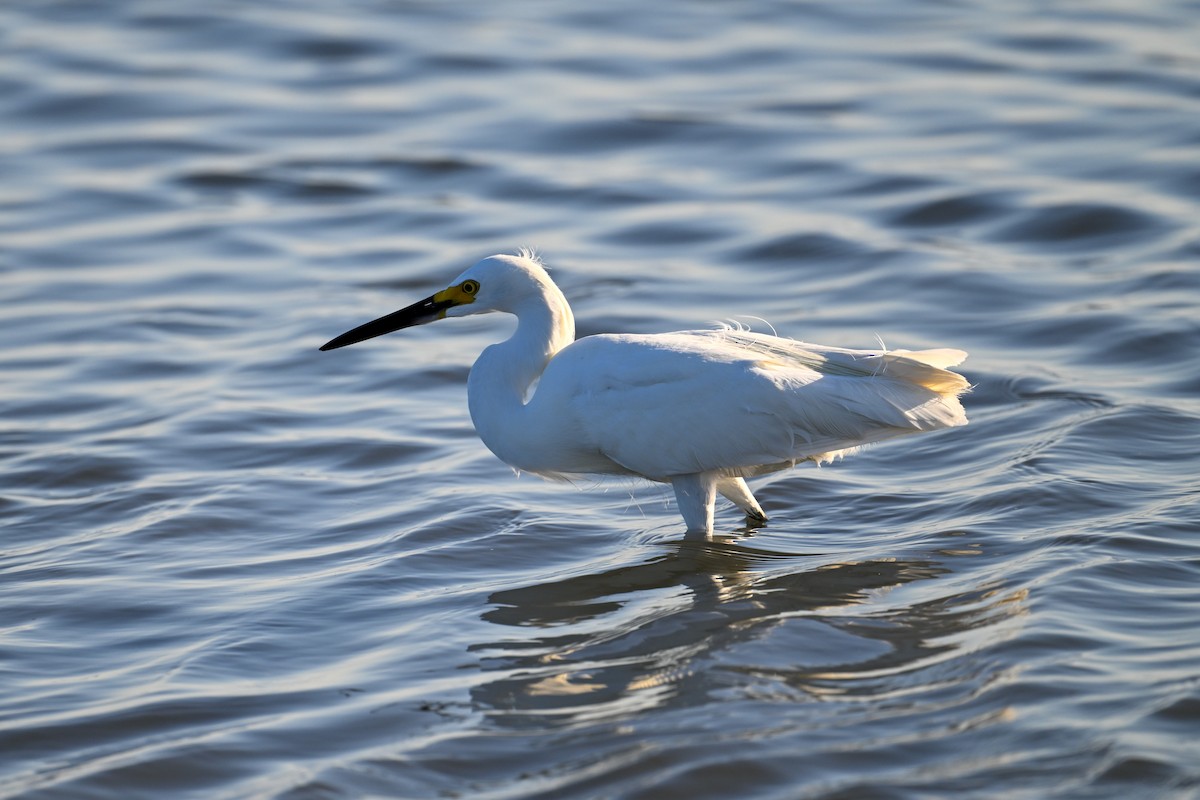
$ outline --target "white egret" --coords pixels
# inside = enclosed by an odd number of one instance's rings
[[[468,379],[468,409],[479,437],[496,456],[517,470],[554,478],[588,475],[636,476],[671,484],[690,534],[712,535],[715,494],[720,493],[753,520],[767,519],[744,479],[787,468],[801,461],[827,462],[871,443],[901,435],[964,425],[968,422],[958,396],[970,387],[964,377],[947,369],[967,357],[964,351],[948,349],[918,351],[854,350],[812,344],[735,329],[697,330],[648,335],[606,334],[575,339],[574,317],[566,299],[535,256],[525,250],[518,255],[496,255],[480,261],[429,298],[346,332],[319,348],[325,351],[443,318],[499,311],[516,315],[518,323],[512,338],[486,348],[475,362]]]

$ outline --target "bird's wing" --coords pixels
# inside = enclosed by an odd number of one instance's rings
[[[895,435],[965,423],[960,406],[930,385],[938,380],[913,381],[911,373],[945,371],[904,355],[881,361],[878,353],[828,348],[738,331],[691,331],[648,336],[614,335],[585,337],[557,354],[543,376],[536,393],[571,415],[582,442],[629,470],[653,478],[715,470],[747,476],[809,458],[818,458]]]
[[[970,388],[966,378],[947,369],[962,362],[968,355],[965,351],[947,348],[916,351],[902,350],[866,350],[842,348],[808,343],[734,329],[713,331],[688,331],[686,335],[709,337],[715,336],[747,351],[776,356],[782,363],[803,363],[825,374],[853,376],[885,376],[920,385],[943,394],[959,394]]]

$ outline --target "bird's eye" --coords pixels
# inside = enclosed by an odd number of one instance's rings
[[[467,280],[461,284],[461,288],[462,292],[468,295],[472,295],[476,294],[480,287],[479,283],[473,280]]]

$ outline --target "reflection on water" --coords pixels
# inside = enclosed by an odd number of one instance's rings
[[[951,572],[951,567],[934,559],[888,559],[808,565],[813,556],[758,549],[741,540],[728,539],[709,542],[684,541],[665,546],[670,551],[642,563],[494,593],[484,619],[497,625],[541,629],[543,633],[473,645],[485,672],[502,674],[473,688],[472,699],[494,724],[521,728],[591,723],[678,704],[698,706],[722,691],[761,691],[766,684],[794,701],[801,696],[888,695],[911,672],[951,658],[974,635],[1023,613],[1024,593],[1006,591],[1002,581],[905,605],[872,608],[872,599],[904,585],[936,579]]]

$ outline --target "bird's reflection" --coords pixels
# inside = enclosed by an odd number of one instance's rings
[[[743,541],[681,541],[647,562],[494,593],[484,620],[522,632],[473,646],[486,672],[495,674],[473,689],[473,703],[500,725],[523,727],[622,717],[646,708],[700,702],[715,692],[731,690],[765,679],[805,696],[855,692],[855,677],[885,674],[928,659],[951,647],[954,635],[989,624],[1021,608],[995,584],[899,607],[856,614],[855,608],[887,590],[944,575],[950,568],[932,558],[890,559],[832,562],[815,554],[781,553],[756,548]],[[783,626],[799,632],[781,637],[772,634]]]

